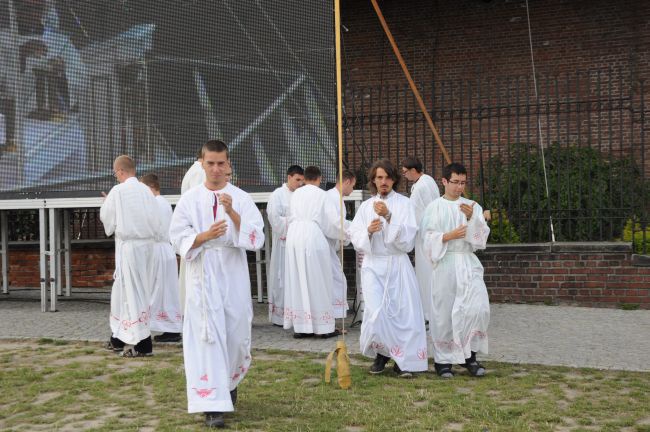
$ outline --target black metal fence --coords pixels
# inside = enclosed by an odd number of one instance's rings
[[[493,213],[491,242],[502,243],[549,241],[553,225],[556,241],[595,241],[614,240],[633,241],[637,253],[650,253],[650,228],[647,223],[650,206],[650,160],[646,160],[646,133],[650,127],[650,111],[644,83],[611,69],[575,72],[571,74],[541,75],[537,80],[538,96],[531,77],[521,76],[477,79],[473,81],[439,81],[422,90],[442,139],[453,160],[463,163],[468,169],[470,180],[468,194]],[[345,96],[345,137],[344,158],[347,166],[357,171],[363,183],[366,170],[374,160],[384,156],[398,163],[407,155],[415,155],[423,161],[426,171],[438,179],[445,162],[407,85],[347,89]],[[80,209],[73,212],[71,223],[73,239],[100,239],[105,237],[96,209]],[[37,240],[38,216],[32,211],[16,211],[9,214],[10,240]]]
[[[647,225],[650,202],[650,161],[646,160],[646,133],[650,125],[644,83],[613,69],[541,75],[537,78],[537,96],[532,76],[516,76],[435,82],[421,90],[443,141],[452,159],[465,165],[468,169],[470,184],[468,194],[493,212],[492,238],[495,243],[550,241],[552,224],[556,241],[596,241],[615,240],[634,241],[637,253],[647,253],[650,247],[650,229]],[[408,86],[348,88],[345,94],[345,163],[362,175],[374,160],[384,156],[399,164],[406,155],[416,155],[424,162],[426,172],[438,179],[445,162]]]

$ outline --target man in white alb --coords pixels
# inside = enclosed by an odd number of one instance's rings
[[[399,185],[400,176],[390,161],[384,159],[374,163],[368,172],[369,188],[373,196],[361,204],[349,229],[351,240],[356,250],[364,254],[361,275],[365,305],[360,338],[360,347],[363,355],[376,358],[369,371],[374,374],[382,373],[391,357],[395,363],[393,370],[401,377],[411,377],[413,372],[427,371],[427,346],[424,320],[415,271],[407,254],[413,249],[417,230],[413,209],[408,199],[393,190]]]
[[[116,158],[113,165],[114,175],[119,183],[110,190],[100,209],[100,217],[107,236],[115,234],[115,264],[114,281],[111,294],[110,323],[112,335],[107,345],[108,350],[121,351],[123,357],[136,357],[152,355],[152,345],[150,329],[150,297],[153,290],[153,252],[155,239],[160,230],[160,223],[158,206],[152,193],[147,186],[137,181],[135,162],[128,156],[123,155]]]
[[[485,368],[476,360],[476,353],[488,354],[488,337],[487,332],[490,316],[489,299],[483,277],[483,267],[473,251],[485,248],[490,230],[485,221],[481,205],[462,196],[467,182],[467,171],[461,164],[453,163],[444,167],[442,182],[446,192],[426,208],[421,226],[424,252],[433,264],[431,279],[429,306],[431,313],[429,325],[429,342],[432,349],[437,374],[445,379],[453,377],[452,364],[459,364],[468,369],[471,375],[479,377],[485,375]]]
[[[347,294],[347,281],[343,271],[338,253],[340,248],[340,241],[333,239],[327,239],[330,246],[330,258],[332,267],[333,283],[333,298],[334,316],[336,319],[345,318],[348,309]],[[338,216],[343,208],[343,217],[345,230],[347,230],[349,223],[346,219],[347,214],[345,205],[341,206],[342,197],[349,196],[352,192],[356,183],[356,176],[351,170],[344,170],[341,175],[344,182],[340,183],[338,175],[335,187],[327,191],[327,195],[336,208]],[[350,244],[348,240],[344,245]]]
[[[237,395],[237,387],[247,373],[251,363],[251,329],[253,312],[246,250],[258,251],[264,243],[264,224],[261,214],[249,194],[227,182],[225,176],[229,163],[227,145],[220,141],[212,140],[203,145],[203,164],[207,181],[182,195],[174,211],[170,228],[170,238],[177,253],[186,260],[187,268],[185,278],[187,293],[183,330],[183,348],[189,413],[204,412],[206,425],[210,427],[224,427],[224,412],[234,411]]]
[[[318,167],[310,166],[305,169],[305,185],[294,192],[290,202],[290,220],[286,244],[285,270],[284,329],[293,329],[295,338],[309,337],[315,335],[326,338],[335,336],[340,333],[335,330],[335,322],[332,298],[333,284],[328,238],[336,240],[344,236],[340,222],[340,216],[324,190],[320,189],[321,173]]]
[[[420,226],[424,211],[431,202],[440,196],[439,189],[434,179],[430,176],[424,173],[422,164],[419,159],[412,157],[408,157],[402,161],[401,169],[403,176],[413,183],[411,188],[410,201],[413,207],[418,227]],[[429,290],[431,270],[432,271],[431,263],[423,253],[422,244],[422,238],[419,231],[417,232],[415,246],[415,271],[418,282],[425,320],[429,320],[428,301],[430,295]]]
[[[182,312],[179,299],[178,286],[178,266],[176,256],[169,239],[169,228],[173,212],[171,204],[160,193],[160,183],[157,175],[150,173],[143,176],[140,181],[149,187],[155,197],[159,210],[159,216],[161,220],[161,228],[156,238],[156,242],[154,246],[154,272],[153,291],[151,297],[151,330],[163,333],[152,338],[156,342],[177,342],[181,341],[182,319]]]
[[[291,197],[295,190],[304,185],[304,169],[297,165],[292,165],[287,170],[286,182],[271,194],[267,206],[267,215],[272,231],[272,242],[270,268],[267,277],[269,312],[269,321],[276,326],[283,326],[284,322],[284,274],[286,239],[289,221],[289,205]]]

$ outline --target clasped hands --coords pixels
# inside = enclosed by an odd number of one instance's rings
[[[465,238],[467,230],[467,224],[462,224],[453,230],[443,235],[443,242],[448,242],[446,241],[461,239]],[[471,205],[465,204],[464,203],[460,205],[460,210],[466,217],[469,222],[473,214],[473,208],[476,203],[472,201]]]
[[[389,222],[391,216],[387,206],[384,202],[380,201],[376,201],[373,205],[373,209],[378,216],[383,217]],[[376,232],[381,231],[383,227],[382,221],[378,218],[372,220],[368,227],[368,233],[373,234]]]

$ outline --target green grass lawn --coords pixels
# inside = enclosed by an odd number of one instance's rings
[[[253,366],[239,389],[238,411],[226,417],[229,430],[284,431],[355,431],[418,430],[453,431],[650,431],[650,373],[639,373],[493,363],[487,363],[488,375],[481,379],[471,378],[461,369],[453,380],[441,380],[432,373],[421,374],[412,379],[398,379],[391,370],[378,377],[366,372],[371,360],[353,357],[353,387],[345,391],[323,382],[324,355],[266,350],[254,352]],[[203,415],[187,413],[181,348],[177,347],[157,348],[154,358],[121,359],[95,343],[68,343],[50,340],[34,341],[0,341],[0,431],[81,430],[113,431],[118,430],[202,430]]]

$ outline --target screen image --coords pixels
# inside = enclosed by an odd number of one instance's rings
[[[321,166],[324,181],[333,180],[336,171],[335,64],[332,4],[318,0],[155,0],[0,0],[0,198],[96,195],[113,187],[112,162],[117,155],[128,154],[137,162],[139,176],[152,171],[160,177],[163,191],[178,193],[183,173],[192,165],[202,144],[209,139],[221,139],[229,146],[235,184],[250,192],[272,190],[284,181],[286,168],[293,164]]]

